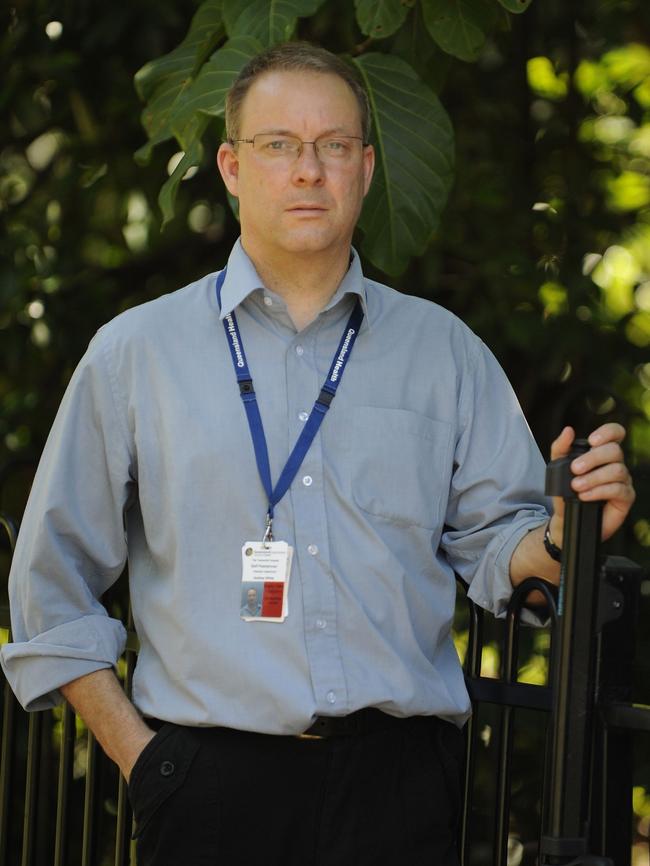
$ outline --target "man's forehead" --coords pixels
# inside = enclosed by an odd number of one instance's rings
[[[247,125],[271,124],[272,132],[281,129],[291,130],[306,120],[327,122],[334,128],[342,128],[346,125],[359,122],[359,109],[355,95],[347,83],[336,74],[311,71],[285,70],[270,70],[259,76],[251,85],[242,103],[242,128]]]

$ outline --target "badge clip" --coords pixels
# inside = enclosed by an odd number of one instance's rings
[[[269,513],[267,513],[266,518],[266,527],[264,535],[262,541],[264,545],[267,545],[268,543],[273,541],[273,537],[272,526],[273,519]]]

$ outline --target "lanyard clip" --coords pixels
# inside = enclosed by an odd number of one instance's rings
[[[263,545],[273,541],[272,524],[273,520],[269,512],[266,516],[266,526],[264,535],[263,540]]]

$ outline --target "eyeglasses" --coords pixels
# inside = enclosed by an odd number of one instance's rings
[[[365,145],[361,137],[342,135],[322,135],[314,141],[304,141],[295,136],[272,133],[261,133],[254,136],[250,139],[241,139],[231,140],[230,144],[247,143],[253,145],[253,150],[263,158],[270,161],[289,164],[295,162],[302,153],[304,145],[313,144],[317,156],[323,163],[338,164],[350,163]]]

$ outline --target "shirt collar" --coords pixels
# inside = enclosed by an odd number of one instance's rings
[[[223,319],[247,298],[253,291],[266,289],[253,263],[244,250],[239,238],[230,253],[227,265],[227,271],[221,291],[221,305],[220,318]],[[367,291],[358,253],[351,247],[351,260],[349,268],[335,293],[326,306],[325,310],[331,309],[347,294],[354,294],[359,297],[364,314],[365,321],[369,323],[368,315]]]

